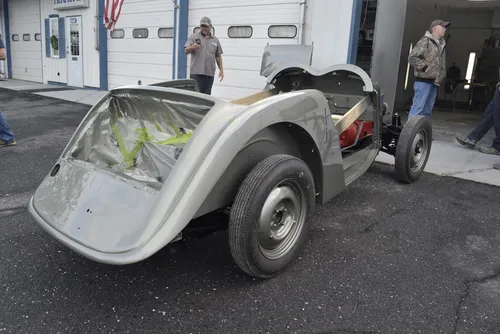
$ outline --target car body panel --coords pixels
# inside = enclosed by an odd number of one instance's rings
[[[237,106],[204,94],[173,88],[142,86],[129,86],[112,90],[109,95],[125,91],[131,94],[151,94],[182,95],[186,100],[199,98],[214,102],[213,106],[198,124],[174,166],[159,189],[144,183],[110,171],[94,164],[81,163],[77,166],[71,163],[71,150],[96,118],[98,106],[94,107],[85,118],[58,161],[61,167],[58,181],[50,175],[43,181],[30,202],[30,211],[39,224],[52,235],[72,249],[87,257],[100,262],[115,264],[123,264],[137,262],[147,258],[173,240],[194,217],[232,161],[251,139],[263,129],[276,124],[287,124],[300,127],[313,141],[323,168],[323,187],[327,194],[322,196],[325,201],[345,188],[339,137],[333,126],[327,101],[323,94],[316,90],[306,90],[276,95],[248,106]],[[75,192],[81,191],[79,198],[69,202],[65,193],[72,190],[70,184],[62,186],[66,179],[75,180],[80,175],[84,176],[90,183],[81,178]],[[115,199],[123,201],[113,209],[110,196],[116,191],[122,193]],[[135,199],[141,208],[138,213],[132,214]],[[50,191],[55,187],[63,187],[59,192]],[[108,197],[102,201],[97,200],[104,194]],[[100,194],[98,189],[111,188]],[[123,224],[123,231],[115,232]],[[87,222],[87,226],[82,231],[82,225]],[[95,198],[91,197],[95,189]],[[88,183],[90,189],[85,188]]]

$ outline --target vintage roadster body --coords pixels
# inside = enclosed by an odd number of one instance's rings
[[[235,262],[245,272],[256,277],[270,278],[288,266],[302,248],[315,206],[326,203],[367,171],[380,150],[396,156],[396,177],[402,181],[412,182],[418,179],[428,161],[433,131],[425,118],[413,118],[402,127],[397,116],[388,124],[383,122],[386,111],[381,90],[364,71],[353,65],[339,64],[319,71],[309,66],[310,50],[306,48],[294,53],[296,63],[284,62],[282,55],[290,54],[285,47],[267,46],[261,72],[267,79],[267,87],[260,93],[233,102],[198,93],[193,80],[175,80],[148,86],[129,86],[113,89],[89,111],[51,170],[36,191],[29,204],[30,213],[44,230],[71,249],[95,261],[119,265],[134,263],[146,259],[169,243],[179,240],[191,233],[228,229],[230,249]]]

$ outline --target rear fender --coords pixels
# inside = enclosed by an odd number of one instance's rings
[[[318,90],[305,90],[271,97],[238,111],[211,143],[207,143],[207,138],[213,137],[213,125],[219,115],[215,113],[209,113],[199,125],[166,181],[149,218],[163,222],[156,231],[145,231],[144,235],[152,236],[148,242],[152,248],[159,249],[165,244],[165,240],[172,240],[196,215],[216,185],[233,161],[254,136],[264,129],[278,123],[290,123],[303,129],[311,138],[317,148],[323,169],[324,180],[324,200],[329,199],[345,188],[339,137],[331,122],[327,122],[329,114],[326,98]],[[218,209],[214,207],[208,209]]]

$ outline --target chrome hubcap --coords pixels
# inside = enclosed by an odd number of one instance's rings
[[[303,227],[306,215],[306,198],[298,184],[292,180],[288,180],[283,182],[271,191],[264,204],[259,219],[259,244],[261,251],[266,258],[271,259],[276,259],[285,255],[295,244],[299,237]]]
[[[423,128],[416,135],[412,144],[412,154],[410,157],[410,167],[413,172],[419,171],[422,167],[428,154],[428,150],[427,141],[428,143],[427,133]]]

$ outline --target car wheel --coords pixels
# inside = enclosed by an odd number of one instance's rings
[[[430,155],[432,143],[432,128],[431,124],[427,118],[422,116],[414,116],[405,124],[399,138],[397,145],[395,159],[395,166],[396,178],[400,181],[406,183],[411,183],[418,180],[423,172]]]
[[[314,178],[308,166],[300,159],[287,155],[274,155],[260,162],[247,176],[240,187],[230,212],[229,225],[229,241],[231,254],[238,267],[249,275],[259,278],[266,279],[272,277],[287,267],[297,255],[303,247],[309,227],[309,218],[314,208],[315,200]]]

